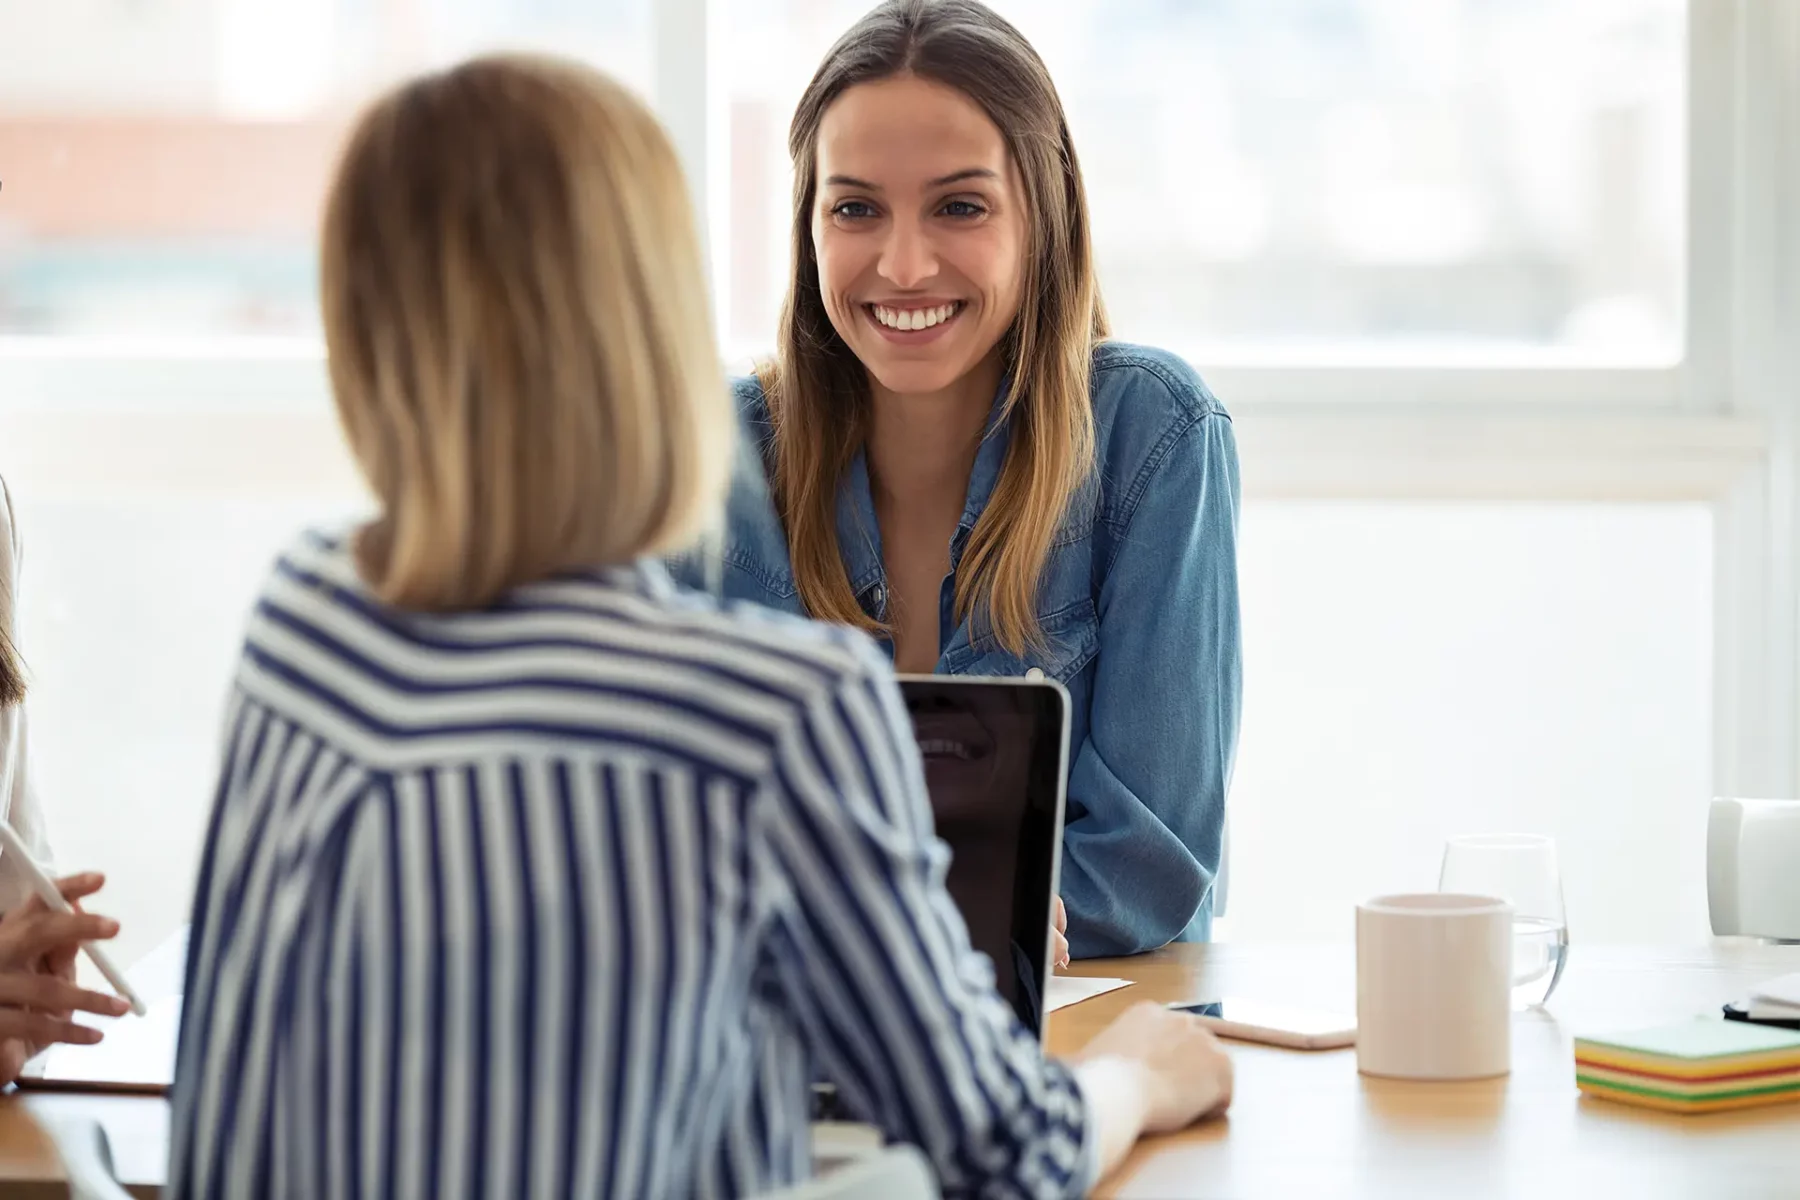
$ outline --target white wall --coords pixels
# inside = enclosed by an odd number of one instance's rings
[[[110,375],[102,369],[91,376],[93,403],[57,395],[49,381],[71,375],[67,368],[44,378],[45,394],[31,404],[29,382],[0,397],[0,466],[18,507],[25,554],[20,600],[20,645],[29,673],[33,769],[60,868],[106,870],[110,882],[97,909],[121,917],[120,957],[129,963],[152,948],[187,917],[219,751],[219,718],[248,608],[276,552],[306,524],[342,519],[367,505],[312,367],[300,372],[307,399],[274,400],[252,364],[235,371],[243,386],[234,396],[215,396],[177,369],[170,401],[145,407],[107,401]]]
[[[129,503],[36,499],[19,495],[28,558],[22,608],[21,646],[31,672],[32,754],[37,790],[49,813],[53,849],[63,869],[105,869],[110,880],[97,909],[122,918],[121,958],[133,962],[186,919],[218,757],[220,712],[245,615],[275,549],[322,507],[308,501],[141,497]]]
[[[1707,934],[1703,858],[1711,757],[1712,531],[1710,508],[1700,505],[1507,505],[1341,503],[1251,503],[1244,514],[1241,561],[1246,651],[1246,713],[1232,806],[1233,853],[1229,914],[1221,932],[1233,940],[1348,940],[1356,902],[1380,892],[1434,888],[1443,840],[1457,833],[1535,832],[1558,839],[1573,942],[1696,942]]]

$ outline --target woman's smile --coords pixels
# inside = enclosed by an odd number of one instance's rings
[[[924,345],[938,340],[950,331],[967,307],[966,301],[953,300],[945,302],[912,302],[868,303],[861,305],[864,315],[882,336],[890,342],[902,346]]]

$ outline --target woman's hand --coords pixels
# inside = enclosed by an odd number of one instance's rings
[[[82,941],[111,939],[118,931],[117,921],[79,911],[67,914],[52,911],[35,895],[0,916],[0,1084],[14,1080],[27,1060],[52,1043],[94,1044],[102,1039],[101,1031],[71,1020],[75,1010],[117,1017],[130,1008],[123,998],[80,988],[74,982],[74,960]],[[57,886],[71,904],[100,890],[105,877],[95,872],[60,879]]]
[[[1116,1168],[1140,1135],[1177,1131],[1200,1118],[1222,1114],[1232,1101],[1233,1065],[1210,1031],[1195,1017],[1146,1000],[1125,1011],[1089,1043],[1073,1064],[1095,1125],[1097,1153],[1102,1178]]]
[[[1052,970],[1068,967],[1070,960],[1070,949],[1066,934],[1067,930],[1067,918],[1066,909],[1061,897],[1054,897],[1053,917],[1053,947]]]
[[[1145,1133],[1163,1133],[1178,1130],[1201,1118],[1223,1112],[1230,1104],[1233,1088],[1233,1064],[1211,1031],[1192,1014],[1176,1011],[1150,1001],[1141,1001],[1125,1011],[1090,1042],[1080,1056],[1082,1062],[1110,1058],[1136,1064],[1143,1086]]]

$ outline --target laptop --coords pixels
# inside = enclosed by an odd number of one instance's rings
[[[1054,898],[1058,890],[1069,737],[1069,703],[1066,691],[1053,680],[901,675],[900,686],[924,762],[925,777],[938,835],[952,851],[946,884],[967,925],[972,945],[993,963],[997,988],[1025,1025],[1043,1040]]]

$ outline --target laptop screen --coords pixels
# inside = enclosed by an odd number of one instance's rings
[[[901,686],[920,748],[937,831],[952,853],[946,884],[968,927],[973,946],[993,961],[998,988],[1029,1029],[1042,1036],[1045,980],[1048,970],[1052,905],[1058,879],[1068,736],[1066,692],[1053,682],[937,676],[902,676]]]

